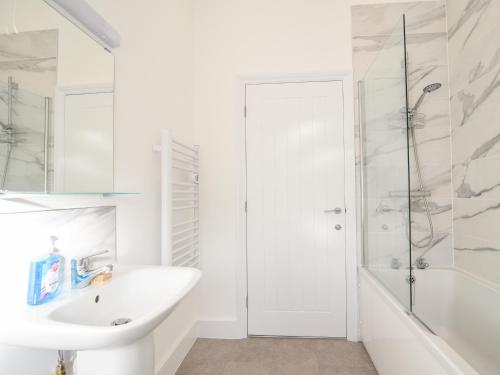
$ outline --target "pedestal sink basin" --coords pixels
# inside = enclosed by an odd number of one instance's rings
[[[200,276],[200,272],[194,269],[184,268],[149,267],[130,270],[112,279],[110,283],[101,287],[90,289],[85,293],[69,302],[52,310],[47,316],[47,320],[54,329],[53,336],[53,348],[77,350],[95,349],[127,344],[141,338],[151,331],[166,318],[178,302],[194,287]]]
[[[191,268],[169,267],[118,267],[110,282],[101,286],[91,286],[81,290],[73,290],[64,294],[59,300],[44,306],[28,307],[0,329],[0,342],[13,345],[59,350],[77,350],[78,374],[85,375],[94,373],[144,375],[153,373],[153,341],[151,332],[172,312],[175,307],[193,288],[201,277],[200,271]]]

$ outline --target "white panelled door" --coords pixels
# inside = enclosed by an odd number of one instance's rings
[[[259,84],[246,85],[247,214],[248,300],[248,335],[339,337],[346,337],[345,222],[343,109],[343,89],[341,81]]]
[[[66,95],[64,105],[64,191],[86,192],[91,191],[109,191],[113,186],[113,171],[114,165],[113,154],[108,151],[113,149],[113,92],[107,92],[87,93]]]

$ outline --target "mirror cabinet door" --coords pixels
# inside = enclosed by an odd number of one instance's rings
[[[113,193],[113,138],[114,58],[112,54],[42,0],[0,1],[0,26],[0,190],[6,192],[61,193]]]

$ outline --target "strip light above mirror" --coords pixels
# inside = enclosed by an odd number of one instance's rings
[[[66,17],[76,25],[89,34],[94,39],[107,49],[116,48],[120,46],[121,41],[120,34],[98,13],[84,0],[43,0],[48,4]]]

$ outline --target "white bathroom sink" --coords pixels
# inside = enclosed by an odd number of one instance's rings
[[[178,303],[191,291],[201,277],[200,271],[192,268],[168,267],[129,267],[116,270],[111,281],[102,286],[91,286],[81,290],[71,292],[60,300],[43,306],[29,307],[9,325],[0,330],[0,342],[13,345],[64,350],[93,350],[127,345],[147,335],[167,317]],[[116,321],[126,324],[116,326],[111,325]]]

